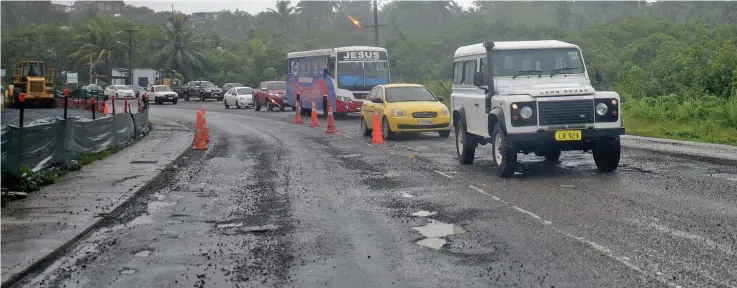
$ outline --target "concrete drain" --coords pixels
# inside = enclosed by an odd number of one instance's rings
[[[415,227],[412,228],[427,238],[415,242],[418,244],[429,248],[438,250],[448,243],[447,239],[444,237],[466,233],[466,231],[460,227],[450,224],[444,223],[434,220],[428,220],[431,222],[423,226]]]

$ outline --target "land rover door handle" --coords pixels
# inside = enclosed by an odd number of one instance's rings
[[[475,103],[474,106],[476,106],[476,107],[480,105],[477,103]]]

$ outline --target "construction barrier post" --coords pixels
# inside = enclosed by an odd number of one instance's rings
[[[92,112],[93,120],[97,119],[96,118],[96,99],[93,95],[93,98],[91,98],[92,108]]]
[[[127,99],[124,99],[124,114],[127,114],[128,112],[128,103]]]
[[[116,114],[115,103],[115,98],[114,96],[110,96],[112,107],[112,114]]]
[[[24,106],[26,94],[24,93],[20,93],[19,96],[19,110],[20,108],[19,115],[19,127],[21,127],[21,129],[24,125]]]
[[[65,88],[64,91],[64,119],[67,119],[68,101],[69,94],[70,92],[69,88]]]

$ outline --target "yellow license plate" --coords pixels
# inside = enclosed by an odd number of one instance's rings
[[[559,131],[555,131],[555,137],[556,141],[573,141],[580,140],[582,139],[582,135],[580,130],[563,130]]]

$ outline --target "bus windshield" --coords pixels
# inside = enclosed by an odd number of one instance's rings
[[[339,87],[344,89],[353,90],[359,89],[362,90],[369,90],[376,85],[387,84],[389,83],[389,73],[388,64],[386,61],[374,62],[363,62],[354,61],[350,62],[338,62],[337,69],[337,75]]]

